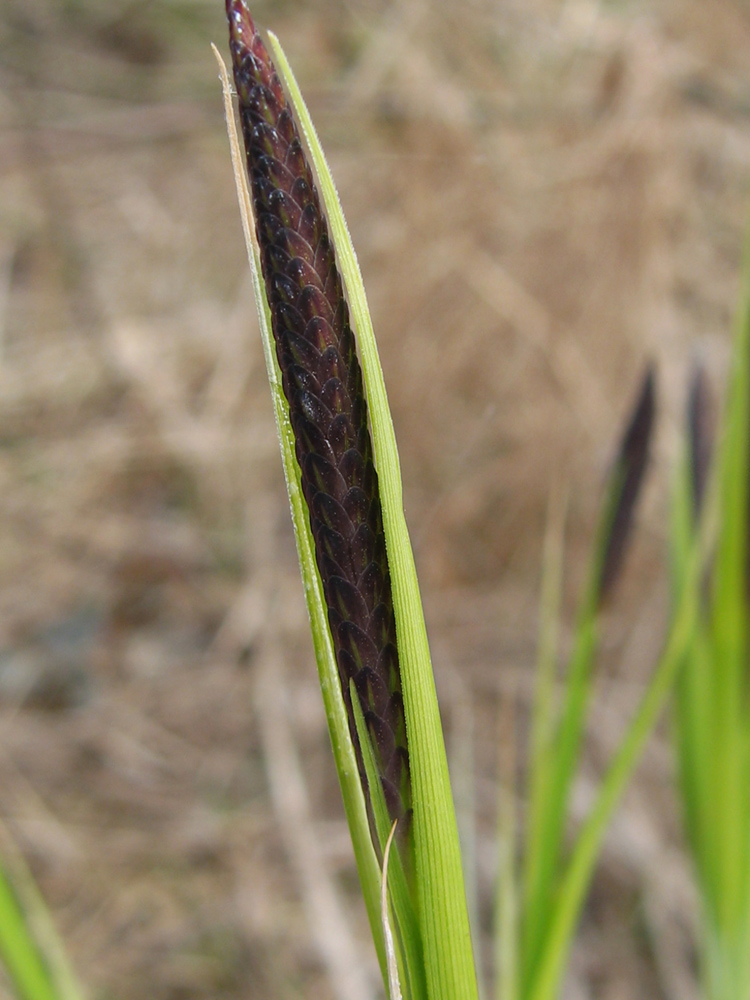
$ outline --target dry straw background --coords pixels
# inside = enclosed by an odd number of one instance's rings
[[[306,622],[231,173],[211,41],[226,47],[221,0],[1,0],[0,22],[0,818],[33,867],[91,998],[370,1000],[379,989],[334,777]],[[506,760],[513,725],[523,735],[531,687],[542,532],[551,482],[570,488],[567,612],[570,616],[607,459],[647,358],[659,363],[661,427],[634,548],[608,617],[601,680],[576,807],[580,815],[658,651],[667,607],[664,561],[666,496],[691,358],[702,355],[718,389],[725,369],[750,175],[750,7],[741,0],[471,0],[257,2],[256,19],[277,31],[296,68],[334,168],[365,274],[401,449],[406,495],[463,819],[476,807],[478,908],[486,946],[490,915],[498,756]],[[670,785],[672,764],[664,725],[612,830],[579,935],[565,998],[693,998],[693,902]]]

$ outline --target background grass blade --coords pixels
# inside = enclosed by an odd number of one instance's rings
[[[558,634],[563,575],[564,525],[567,500],[562,500],[553,494],[550,500],[543,560],[539,650],[536,667],[535,695],[532,710],[532,724],[528,783],[529,795],[526,825],[526,848],[524,858],[524,956],[535,950],[549,904],[542,895],[541,872],[547,847],[548,827],[546,820],[549,791],[555,771],[558,718],[555,702],[557,674]]]
[[[739,312],[724,436],[720,455],[721,525],[713,571],[713,586],[711,606],[715,666],[712,687],[715,710],[712,783],[715,806],[714,820],[717,826],[716,865],[716,919],[728,930],[742,920],[742,912],[747,906],[744,874],[748,868],[748,807],[750,803],[747,779],[747,651],[748,453],[750,446],[750,281],[746,264]]]
[[[29,870],[4,826],[0,831],[3,862],[0,866],[0,956],[13,989],[19,1000],[84,1000],[84,994],[73,972],[47,906]]]
[[[498,758],[497,869],[494,920],[495,1000],[520,1000],[521,994],[520,942],[519,935],[520,899],[517,859],[518,825],[517,789],[515,779],[516,765],[515,742],[515,698],[509,700],[501,709],[503,732]]]
[[[706,579],[706,599],[702,602],[693,640],[686,655],[676,703],[675,736],[684,819],[702,905],[701,967],[706,1000],[750,1000],[750,702],[748,684],[749,615],[748,594],[748,547],[750,483],[750,245],[746,249],[722,435],[712,476],[717,494],[719,530],[715,556]],[[676,484],[672,522],[672,584],[677,600],[685,584],[685,553],[695,532],[695,518],[700,509],[700,485],[711,448],[711,433],[706,431],[706,390],[694,381],[688,406],[688,449]]]
[[[532,806],[528,831],[528,849],[526,857],[523,944],[524,983],[528,986],[534,979],[546,945],[546,936],[554,916],[549,897],[558,883],[573,779],[578,765],[593,682],[593,670],[598,643],[598,616],[603,601],[611,590],[621,566],[631,528],[635,506],[646,469],[655,411],[654,373],[650,368],[644,377],[609,475],[588,573],[588,578],[576,625],[573,650],[565,681],[563,700],[559,721],[546,746],[533,752],[542,758],[533,764]],[[547,714],[543,701],[537,708]],[[549,665],[541,664],[548,673]],[[545,729],[550,722],[543,720]]]
[[[51,980],[47,966],[40,957],[37,944],[29,932],[24,912],[5,872],[0,870],[0,951],[6,971],[16,993],[23,1000],[57,1000],[58,995]]]
[[[690,553],[684,586],[670,629],[663,653],[646,691],[603,781],[591,810],[577,838],[570,861],[565,869],[553,912],[542,958],[535,969],[528,993],[529,1000],[554,1000],[559,991],[570,945],[605,833],[650,734],[663,707],[692,641],[699,612],[701,578],[716,532],[716,499],[714,495],[708,499],[703,525]]]

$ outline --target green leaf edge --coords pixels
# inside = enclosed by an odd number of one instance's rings
[[[715,669],[712,688],[715,730],[712,765],[712,792],[715,803],[714,821],[716,825],[715,892],[718,922],[725,930],[742,925],[746,918],[750,845],[748,838],[750,801],[747,788],[748,728],[746,723],[748,624],[746,583],[748,535],[748,494],[747,469],[750,440],[750,243],[748,239],[744,254],[739,305],[735,320],[735,333],[723,437],[718,458],[721,527],[716,551],[711,609],[712,642]]]
[[[523,927],[523,993],[533,991],[544,969],[555,967],[557,979],[554,989],[550,978],[547,987],[551,997],[559,990],[577,913],[566,933],[564,947],[556,929],[559,917],[557,910],[568,906],[565,887],[558,898],[557,892],[566,870],[563,851],[572,787],[581,752],[595,678],[594,670],[599,641],[599,618],[601,603],[601,578],[617,510],[619,506],[627,472],[619,456],[608,478],[597,521],[584,590],[578,609],[572,652],[566,673],[562,704],[557,721],[545,747],[536,755],[532,775],[537,782],[536,799],[531,810],[525,871],[526,891]],[[627,769],[623,771],[621,789],[611,801],[610,815],[638,758],[639,750],[634,748]],[[583,898],[604,831],[602,825],[597,844],[587,861],[589,873],[580,885]],[[621,750],[627,746],[631,729],[641,726],[637,712],[624,736]],[[608,791],[609,771],[600,788],[601,797]],[[616,756],[611,769],[617,769],[620,758]],[[585,826],[580,836],[587,837]],[[643,742],[648,734],[644,729]]]
[[[5,873],[0,870],[0,952],[7,973],[14,990],[22,1000],[59,1000],[59,995],[54,988],[46,965],[39,953],[37,945],[27,927],[24,918],[23,911]]]
[[[430,654],[414,559],[404,514],[399,457],[384,380],[360,269],[334,182],[310,116],[288,60],[275,34],[268,32],[277,65],[300,122],[316,170],[358,340],[371,421],[375,459],[379,480],[388,558],[392,582],[410,761],[414,811],[413,824],[420,921],[423,939],[429,1000],[479,1000],[456,820]]]
[[[549,851],[548,810],[549,791],[555,772],[558,753],[558,733],[561,711],[556,698],[558,644],[564,573],[565,522],[567,511],[567,495],[554,487],[550,493],[543,553],[539,624],[539,639],[535,675],[534,699],[532,703],[525,830],[525,847],[520,876],[523,890],[522,906],[519,910],[517,992],[521,992],[521,979],[529,975],[529,952],[535,952],[538,939],[542,937],[545,920],[550,911],[549,900],[552,878],[544,886],[541,894],[537,885],[545,857]],[[556,853],[552,851],[552,861],[556,860]],[[565,679],[569,684],[570,671]]]
[[[3,827],[2,840],[5,857],[0,867],[0,955],[13,988],[20,1000],[83,1000],[84,994],[73,972],[47,906],[25,862],[10,840],[10,835]]]
[[[371,930],[383,979],[387,984],[387,965],[380,913],[380,870],[371,837],[364,796],[349,728],[329,626],[322,584],[314,555],[314,545],[301,483],[287,401],[284,396],[272,333],[270,308],[261,276],[260,253],[252,221],[252,209],[235,122],[231,88],[225,64],[218,50],[213,46],[220,70],[232,160],[267,372],[270,388],[306,603],[331,743],[356,862]]]
[[[748,642],[748,611],[745,579],[747,538],[748,465],[750,425],[750,239],[746,241],[720,445],[710,475],[717,481],[720,526],[709,606],[702,608],[678,687],[674,730],[684,817],[702,905],[701,976],[705,995],[713,1000],[750,995],[750,794],[750,726],[747,715],[746,665]],[[678,596],[683,585],[685,554],[693,534],[689,459],[686,447],[676,484],[672,515],[673,590]]]
[[[581,753],[594,681],[594,668],[599,642],[599,583],[614,516],[622,489],[624,472],[617,465],[607,481],[604,501],[599,512],[583,595],[579,604],[571,654],[564,680],[562,704],[546,745],[540,753],[534,769],[539,771],[537,793],[530,816],[525,864],[525,907],[523,917],[523,981],[526,987],[533,980],[546,947],[546,936],[554,917],[554,907],[550,905],[550,894],[559,882],[572,786]]]

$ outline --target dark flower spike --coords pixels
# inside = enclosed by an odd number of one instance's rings
[[[615,582],[621,568],[632,526],[634,511],[647,466],[655,414],[655,377],[653,368],[649,366],[644,378],[634,407],[620,445],[610,478],[614,491],[610,499],[612,505],[607,527],[607,537],[601,563],[598,591],[599,603],[605,601]]]
[[[713,449],[714,427],[711,396],[705,369],[697,362],[692,375],[688,396],[687,413],[690,470],[694,519],[698,521],[702,508]]]
[[[362,379],[343,289],[320,200],[289,105],[270,57],[243,0],[226,0],[232,60],[251,188],[255,222],[277,356],[295,438],[295,444],[337,663],[363,787],[368,788],[351,702],[350,680],[354,685],[369,730],[385,798],[392,819],[406,817],[411,808],[406,735],[389,572]]]

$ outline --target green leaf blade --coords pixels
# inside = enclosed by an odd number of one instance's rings
[[[0,958],[15,992],[20,1000],[83,1000],[83,992],[73,972],[47,906],[31,874],[8,832],[0,826],[0,842],[3,848],[4,862],[0,867]]]
[[[433,1000],[477,1000],[477,986],[454,807],[424,619],[412,550],[403,510],[399,457],[383,376],[360,270],[331,173],[294,75],[275,35],[269,35],[274,55],[301,124],[316,169],[357,335],[371,419],[395,609],[411,770],[414,815],[413,823],[420,920],[424,946],[428,996]]]

